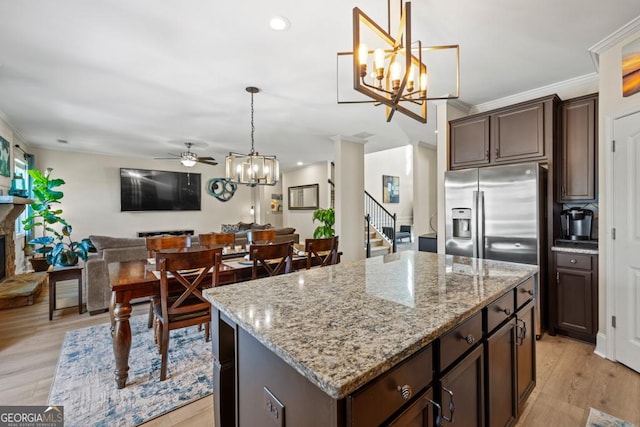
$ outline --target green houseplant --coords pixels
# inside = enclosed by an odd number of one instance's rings
[[[95,248],[88,238],[75,243],[70,236],[72,227],[60,216],[63,210],[57,207],[64,195],[58,188],[66,182],[60,178],[55,179],[51,177],[52,168],[47,168],[45,172],[38,170],[30,170],[29,174],[32,179],[32,190],[34,202],[31,206],[31,212],[23,222],[25,231],[31,231],[33,236],[41,227],[41,235],[30,240],[25,248],[27,254],[32,255],[31,262],[35,271],[43,271],[47,269],[49,264],[66,266],[77,264],[79,257],[86,261],[88,252],[96,252]],[[53,226],[59,223],[62,227],[60,231]],[[63,241],[67,238],[68,242]]]
[[[313,223],[317,220],[323,223],[323,225],[317,226],[313,234],[313,238],[326,238],[335,236],[335,231],[333,227],[335,223],[335,211],[332,207],[330,208],[322,209],[318,209],[314,211],[313,216]]]

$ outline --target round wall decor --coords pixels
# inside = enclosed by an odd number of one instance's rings
[[[225,202],[231,199],[235,193],[237,189],[237,185],[231,182],[225,178],[212,178],[207,184],[207,192],[219,200]]]

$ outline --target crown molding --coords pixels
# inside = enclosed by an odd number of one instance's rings
[[[592,73],[571,79],[545,86],[505,97],[484,103],[472,106],[469,112],[471,114],[479,113],[513,105],[518,103],[545,96],[554,94],[560,92],[568,91],[574,88],[598,83],[598,73]]]
[[[599,71],[599,55],[603,52],[609,49],[626,38],[631,34],[637,31],[640,31],[640,15],[631,21],[588,49],[596,71]]]
[[[473,107],[470,105],[458,99],[451,99],[446,101],[447,105],[449,105],[467,114],[469,114],[469,113]]]

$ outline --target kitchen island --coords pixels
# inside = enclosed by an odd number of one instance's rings
[[[214,414],[217,426],[296,425],[341,426],[376,425],[397,420],[401,426],[409,419],[420,419],[429,426],[436,418],[433,411],[451,419],[455,407],[454,425],[483,425],[485,418],[500,416],[498,407],[505,405],[513,418],[535,384],[535,345],[532,310],[537,268],[533,266],[420,252],[408,251],[394,254],[211,289],[204,294],[212,304],[212,326],[214,362]],[[495,387],[510,391],[511,401],[504,405],[504,392],[492,400]],[[500,375],[485,375],[485,370],[501,369]],[[502,378],[502,384],[493,384],[490,378]],[[455,388],[472,386],[460,393]]]

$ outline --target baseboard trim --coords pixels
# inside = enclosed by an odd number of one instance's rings
[[[594,352],[597,355],[603,358],[607,358],[608,359],[606,350],[607,346],[606,347],[607,338],[606,334],[602,333],[603,332],[598,332],[596,336],[596,346]]]

